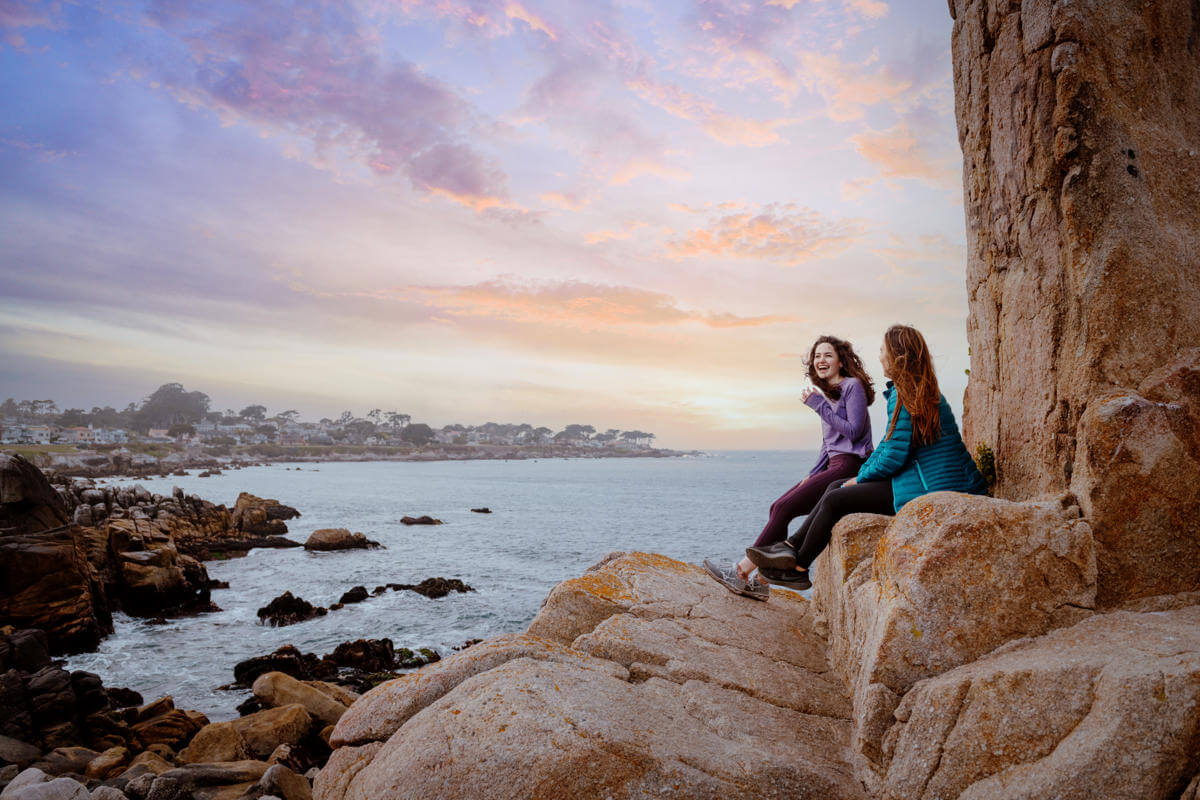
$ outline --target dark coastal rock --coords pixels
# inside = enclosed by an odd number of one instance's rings
[[[487,507],[481,507],[479,508],[472,508],[471,511],[475,513],[488,514],[494,513]]]
[[[297,623],[319,616],[323,616],[327,613],[327,609],[315,606],[299,597],[294,596],[289,590],[275,599],[266,606],[258,609],[257,615],[262,622],[268,623],[274,627],[279,627]]]
[[[441,598],[453,591],[461,593],[476,591],[460,579],[448,579],[440,577],[430,577],[417,584],[407,584],[389,583],[388,587],[395,591],[407,590],[416,592],[430,598]]]
[[[331,654],[326,655],[324,659],[341,667],[353,668],[369,673],[379,672],[393,669],[396,663],[394,645],[390,639],[361,639],[340,643]]]
[[[235,683],[240,686],[249,687],[260,675],[272,672],[282,672],[299,680],[329,680],[337,675],[337,665],[323,661],[315,655],[302,653],[299,649],[291,645],[285,645],[273,653],[245,660],[237,664],[234,669]]]
[[[370,596],[364,586],[356,586],[344,593],[338,601],[340,604],[355,603],[362,602]]]
[[[127,688],[117,687],[113,687],[106,690],[112,707],[117,709],[142,705],[144,702],[143,696],[139,693]]]
[[[331,551],[351,549],[372,549],[382,547],[379,543],[366,538],[364,534],[358,532],[352,533],[346,528],[328,528],[315,530],[304,544],[305,550],[316,551]]]
[[[405,516],[401,518],[401,522],[406,525],[441,525],[443,522],[428,515],[423,515],[419,517]]]

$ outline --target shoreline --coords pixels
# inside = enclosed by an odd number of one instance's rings
[[[242,448],[225,448],[225,453],[211,453],[212,448],[196,448],[172,450],[168,452],[145,448],[141,452],[115,448],[62,451],[56,449],[32,447],[0,447],[0,453],[21,455],[39,468],[69,477],[88,478],[137,478],[164,477],[190,470],[214,471],[233,470],[257,466],[304,463],[405,462],[625,458],[679,458],[708,456],[706,451],[680,451],[665,449],[618,450],[562,445],[519,446],[505,445],[454,445],[423,449],[337,445],[331,446],[253,446]]]

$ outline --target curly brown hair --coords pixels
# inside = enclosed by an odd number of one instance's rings
[[[823,343],[833,345],[840,363],[839,374],[844,377],[854,377],[861,383],[865,392],[868,406],[872,404],[875,398],[873,382],[863,366],[862,361],[848,341],[829,335],[822,335],[812,345],[806,361],[807,372],[810,381],[831,400],[836,401],[841,397],[841,386],[833,386],[817,375],[814,364],[816,348]]]
[[[890,419],[885,439],[890,438],[895,428],[901,406],[908,410],[912,420],[915,444],[929,444],[939,438],[941,431],[939,407],[940,392],[930,352],[923,336],[914,328],[904,325],[893,325],[884,333],[884,345],[891,368],[891,378],[898,394],[896,405]]]

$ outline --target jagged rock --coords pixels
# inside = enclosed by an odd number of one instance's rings
[[[273,626],[283,626],[298,623],[319,616],[323,616],[327,613],[327,609],[314,606],[301,598],[294,596],[290,591],[286,592],[272,601],[266,606],[257,610],[257,615],[261,621],[268,622]]]
[[[1112,3],[1105,0],[994,2],[987,0],[951,0],[956,110],[964,167],[971,372],[965,402],[964,435],[970,450],[985,442],[996,454],[999,496],[1017,500],[1072,490],[1097,535],[1102,607],[1137,597],[1190,590],[1200,578],[1200,448],[1196,444],[1200,404],[1196,346],[1200,339],[1200,281],[1196,280],[1200,224],[1194,187],[1200,184],[1200,156],[1194,133],[1200,126],[1200,70],[1196,69],[1196,8],[1185,2]],[[1182,380],[1146,386],[1142,380],[1174,361]]]
[[[91,800],[129,800],[126,794],[114,787],[106,785],[101,785],[92,790],[90,796]]]
[[[243,491],[238,497],[231,515],[231,520],[233,527],[251,536],[259,537],[266,536],[277,536],[287,533],[287,527],[284,521],[298,517],[300,513],[294,508],[281,504],[277,500],[260,498]]]
[[[479,508],[474,508],[470,509],[473,513],[489,514],[494,513],[487,507],[481,507]]]
[[[433,518],[428,515],[423,515],[419,517],[403,516],[401,519],[402,524],[409,525],[440,525],[444,523],[441,520]]]
[[[392,669],[395,665],[395,652],[393,642],[387,638],[375,640],[360,639],[339,644],[332,654],[327,655],[326,659],[342,667],[349,667],[369,672],[378,672]]]
[[[250,687],[260,675],[270,672],[282,672],[300,680],[325,680],[337,676],[337,665],[319,659],[315,654],[305,654],[292,645],[285,645],[271,654],[252,658],[237,664],[234,669],[236,685]]]
[[[1172,798],[1196,771],[1200,736],[1200,605],[1172,611],[1143,613],[1120,612],[1094,616],[1073,627],[1009,644],[980,660],[916,684],[896,710],[896,721],[885,738],[887,796],[901,800],[929,797],[988,798],[1109,797]]]
[[[408,584],[390,583],[386,586],[394,591],[413,591],[433,599],[444,597],[453,591],[460,593],[476,591],[460,579],[448,579],[440,577],[432,577],[423,580],[417,584]]]
[[[186,791],[192,791],[205,787],[233,785],[259,781],[269,767],[265,762],[250,760],[207,764],[193,764],[175,768],[163,773],[155,781],[173,782]]]
[[[252,690],[257,698],[265,705],[271,708],[288,707],[296,703],[304,708],[316,719],[326,724],[335,724],[348,708],[327,694],[311,686],[305,684],[283,673],[268,673],[255,680]]]
[[[318,529],[312,533],[304,545],[305,549],[312,551],[331,551],[351,549],[371,549],[380,547],[379,543],[368,539],[363,533],[352,533],[346,528],[330,528],[328,529]]]
[[[361,586],[356,586],[345,592],[341,597],[338,602],[342,604],[361,602],[368,599],[369,595],[365,587]]]
[[[175,708],[172,700],[169,696],[137,709],[137,720],[132,727],[139,742],[146,748],[156,744],[166,745],[175,751],[181,750],[201,728],[208,724],[208,720],[201,715]]]

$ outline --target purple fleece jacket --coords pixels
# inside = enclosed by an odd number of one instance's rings
[[[867,402],[865,390],[860,381],[852,377],[846,377],[841,385],[841,398],[835,403],[831,403],[820,391],[814,392],[805,403],[819,414],[822,420],[823,436],[822,448],[817,463],[809,474],[814,474],[827,467],[831,454],[852,454],[864,459],[873,451],[871,422],[867,412]]]

